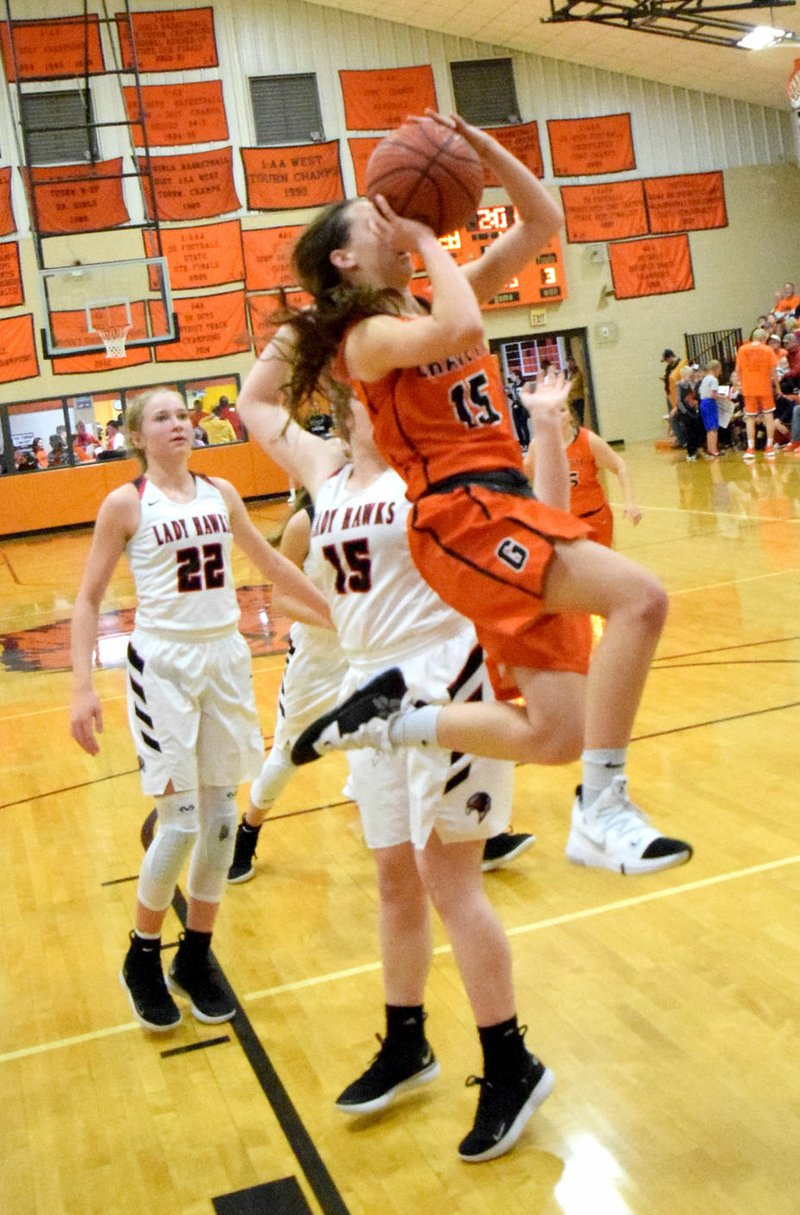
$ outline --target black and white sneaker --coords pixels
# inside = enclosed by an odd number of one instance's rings
[[[237,828],[233,859],[228,871],[227,880],[229,884],[237,884],[245,882],[253,878],[255,874],[254,862],[257,844],[261,827],[250,827],[243,816]]]
[[[525,833],[514,833],[507,831],[486,840],[484,847],[481,867],[483,872],[489,872],[500,868],[522,854],[535,844],[536,838],[533,834]]]
[[[381,1046],[367,1070],[341,1093],[336,1102],[336,1107],[346,1113],[357,1114],[371,1113],[383,1109],[402,1093],[430,1082],[439,1075],[440,1067],[429,1044],[424,1040],[421,1046],[411,1052],[392,1047],[380,1035],[376,1035]]]
[[[156,1032],[167,1032],[181,1023],[181,1014],[167,988],[162,970],[160,956],[160,942],[143,940],[130,932],[131,944],[120,971],[120,982],[127,991],[134,1015],[143,1028]]]
[[[332,750],[344,750],[362,748],[386,749],[389,745],[388,734],[391,721],[400,712],[407,687],[400,668],[391,668],[377,676],[338,705],[311,724],[299,737],[292,748],[291,761],[298,766],[312,762]]]
[[[501,1081],[472,1076],[467,1079],[467,1085],[481,1086],[475,1121],[472,1129],[459,1146],[459,1156],[464,1161],[477,1163],[497,1158],[511,1149],[517,1141],[530,1117],[551,1093],[554,1086],[554,1074],[533,1055],[529,1055],[524,1068],[520,1074]]]
[[[197,957],[190,957],[184,949],[184,939],[181,935],[181,943],[168,972],[166,982],[172,992],[188,999],[191,1003],[191,1012],[196,1019],[205,1024],[217,1024],[231,1020],[236,1014],[235,1002],[226,987],[222,976],[215,962],[208,952]]]
[[[589,806],[584,805],[581,785],[577,787],[566,851],[567,858],[574,863],[589,867],[604,868],[626,875],[649,873],[684,864],[691,859],[693,850],[690,843],[664,835],[651,825],[643,811],[627,797],[627,777],[616,775],[608,788]]]

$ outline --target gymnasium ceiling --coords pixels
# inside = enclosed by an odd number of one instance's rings
[[[587,21],[541,24],[541,18],[550,14],[549,0],[313,0],[326,6],[511,49],[733,98],[773,108],[790,109],[786,86],[796,58],[800,60],[800,43],[753,52],[624,29],[611,28]],[[765,8],[718,12],[718,16],[753,25],[770,25],[800,34],[800,5],[793,7]]]

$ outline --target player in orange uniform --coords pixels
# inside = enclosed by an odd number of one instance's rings
[[[523,695],[525,707],[506,704],[432,705],[398,710],[396,672],[376,679],[310,728],[293,749],[294,762],[308,762],[333,746],[432,745],[525,762],[564,763],[583,753],[583,781],[575,801],[567,853],[575,862],[628,872],[648,872],[689,860],[690,845],[662,836],[628,798],[624,764],[632,726],[667,611],[667,594],[654,577],[621,555],[588,541],[589,527],[568,513],[568,486],[559,412],[569,389],[562,376],[520,396],[533,417],[539,452],[536,501],[525,476],[496,363],[485,344],[480,303],[493,297],[545,244],[563,221],[561,211],[532,173],[488,134],[455,117],[436,120],[460,132],[507,191],[519,219],[481,258],[460,268],[426,225],[396,216],[384,199],[349,201],[329,208],[303,232],[294,250],[295,269],[314,306],[293,312],[252,369],[239,399],[240,413],[257,442],[266,402],[284,399],[294,411],[321,384],[335,397],[356,391],[370,412],[378,447],[408,485],[410,550],[420,573],[445,601],[474,622],[479,640],[499,673],[499,695]],[[422,260],[431,285],[431,301],[416,298],[411,289],[414,254]],[[607,629],[590,662],[589,613],[604,615]]]
[[[774,438],[774,428],[775,394],[778,390],[777,367],[779,356],[767,345],[767,335],[765,330],[758,328],[753,331],[751,340],[740,347],[736,357],[736,369],[739,375],[744,404],[747,444],[744,459],[750,461],[756,459],[756,429],[759,416],[763,419],[766,432],[765,458],[775,459]]]

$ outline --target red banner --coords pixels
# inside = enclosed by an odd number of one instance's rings
[[[165,147],[227,141],[229,134],[221,81],[204,81],[177,85],[166,84],[141,87],[142,105],[147,141],[150,147]],[[136,89],[125,85],[123,92],[128,118],[132,124],[131,137],[135,147],[145,147],[144,129],[137,120],[140,116]]]
[[[7,81],[11,82],[17,79],[14,64],[15,57],[20,79],[80,78],[105,72],[100,39],[98,17],[90,15],[86,21],[81,17],[60,17],[56,20],[13,21],[13,54],[7,21],[0,24],[0,38]]]
[[[368,160],[374,149],[381,141],[381,137],[373,137],[365,138],[348,138],[347,142],[353,164],[355,179],[356,191],[359,196],[366,196],[366,168]]]
[[[727,227],[728,223],[722,171],[690,174],[644,179],[645,200],[649,217],[650,231],[654,233],[682,232]]]
[[[545,177],[537,122],[532,122],[489,129],[489,133],[527,167],[539,179]],[[500,181],[486,174],[486,186],[496,187],[500,185]]]
[[[280,294],[248,295],[247,301],[250,323],[256,355],[260,355],[275,333],[277,327],[272,315],[283,303]],[[288,306],[298,308],[313,303],[311,296],[303,291],[286,292],[285,301]]]
[[[561,201],[565,212],[567,238],[570,243],[600,242],[644,235],[649,231],[642,182],[636,180],[581,186],[560,186]]]
[[[239,210],[240,204],[233,181],[231,147],[211,151],[179,155],[149,157],[154,181],[158,218],[162,221],[176,221],[208,218]],[[142,182],[148,214],[153,218],[153,206],[149,181],[145,175]],[[146,158],[137,158],[140,172],[144,172]]]
[[[129,217],[122,191],[122,157],[109,161],[87,164],[35,167],[25,170],[33,184],[38,231],[43,234],[99,231],[116,227],[129,222]]]
[[[242,233],[245,269],[245,286],[248,291],[272,290],[278,287],[295,286],[297,277],[291,265],[291,255],[296,241],[303,230],[302,224],[269,229],[250,230]]]
[[[335,140],[328,143],[268,148],[242,148],[241,152],[247,183],[247,205],[250,210],[281,210],[325,205],[345,198],[339,156],[339,141]]]
[[[235,291],[226,293],[174,299],[173,306],[178,318],[180,340],[156,348],[156,362],[170,362],[205,360],[250,351],[251,343],[246,320],[244,291]],[[155,324],[160,324],[164,307],[156,301],[149,305],[156,317]]]
[[[175,290],[184,290],[207,286],[217,286],[244,280],[244,266],[240,223],[237,219],[214,224],[183,228],[161,229],[161,249],[168,262],[171,287]],[[145,256],[158,256],[158,246],[154,232],[143,231]]]
[[[25,314],[0,320],[0,382],[10,382],[36,377],[40,374],[35,344],[33,318],[31,314]]]
[[[688,236],[678,235],[609,244],[610,265],[615,296],[619,300],[681,292],[695,289]]]
[[[19,246],[17,242],[5,242],[0,244],[0,307],[14,307],[24,303],[24,293],[21,274],[19,251]]]
[[[348,130],[375,130],[394,129],[403,123],[408,115],[422,115],[428,107],[437,110],[436,94],[432,69],[429,64],[415,67],[356,70],[340,70],[339,74],[345,110],[345,125]]]
[[[0,236],[6,236],[16,231],[16,225],[13,213],[11,198],[11,167],[0,169]]]
[[[54,374],[95,374],[113,371],[150,362],[152,357],[150,348],[145,346],[127,350],[124,359],[108,359],[104,352],[70,356],[60,356],[52,359],[52,370]],[[51,323],[54,338],[59,345],[72,345],[79,346],[101,341],[98,334],[88,332],[85,310],[77,310],[56,312],[52,314]],[[142,301],[132,301],[131,306],[131,328],[127,336],[129,340],[147,337],[145,306]]]
[[[636,167],[629,112],[612,115],[589,118],[553,120],[547,122],[554,176],[584,176],[629,171]]]
[[[132,21],[138,70],[142,72],[178,71],[218,66],[218,60],[213,21],[213,9],[209,7],[178,10],[169,10],[132,13]],[[127,17],[117,14],[117,26],[124,67],[129,71],[133,66]]]

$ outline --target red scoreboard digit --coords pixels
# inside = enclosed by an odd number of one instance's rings
[[[521,305],[558,302],[567,298],[567,291],[560,238],[556,235],[540,252],[536,259],[531,263],[494,298],[481,306],[488,309]],[[501,204],[479,208],[467,226],[440,238],[440,242],[453,256],[460,265],[475,260],[516,221],[513,205]]]

